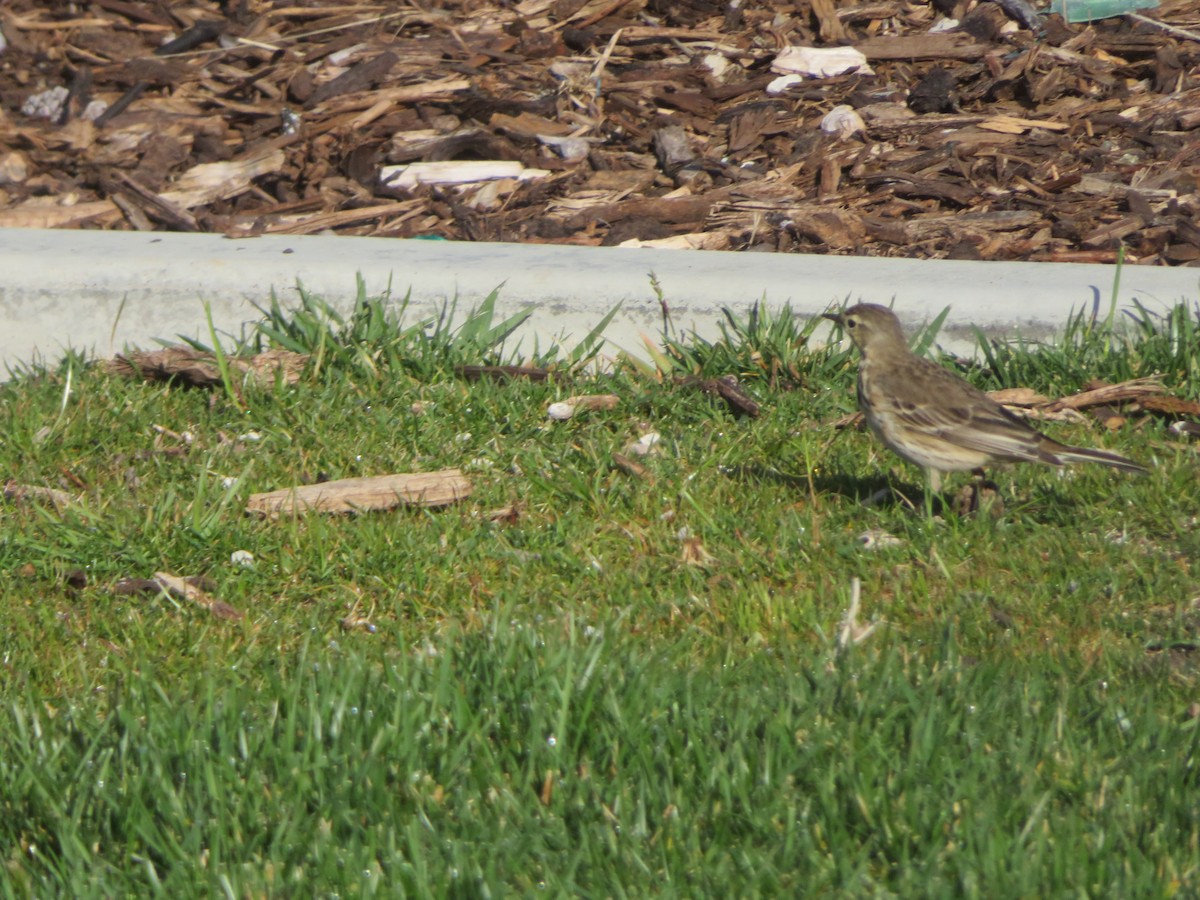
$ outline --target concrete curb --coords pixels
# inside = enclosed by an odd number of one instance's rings
[[[271,236],[240,240],[195,234],[0,229],[0,361],[9,367],[37,360],[53,364],[69,347],[107,356],[128,346],[151,347],[180,335],[207,338],[204,304],[209,303],[217,329],[235,334],[260,317],[253,304],[266,304],[273,290],[285,306],[296,303],[297,282],[344,310],[354,301],[357,272],[373,295],[390,287],[394,298],[411,291],[411,316],[432,315],[455,296],[464,312],[501,284],[497,311],[504,315],[533,305],[535,314],[520,334],[524,348],[559,336],[581,338],[619,301],[623,308],[605,333],[611,344],[643,356],[641,334],[658,335],[662,316],[648,276],[657,276],[677,327],[715,336],[723,306],[742,312],[757,300],[810,317],[846,299],[892,302],[909,328],[952,306],[941,343],[957,351],[972,346],[972,324],[992,333],[1020,333],[1030,338],[1050,339],[1060,332],[1070,311],[1098,301],[1106,311],[1116,273],[1113,266],[1008,262],[938,261],[800,255],[644,250],[315,236]],[[1119,303],[1126,307],[1136,299],[1155,309],[1200,298],[1200,269],[1126,266],[1121,272]]]

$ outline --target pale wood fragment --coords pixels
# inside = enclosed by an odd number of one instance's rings
[[[858,43],[854,46],[870,60],[933,59],[953,59],[974,61],[983,57],[991,48],[990,44],[976,43],[968,35],[956,34],[928,34],[924,35],[890,35],[874,37]]]
[[[5,499],[16,504],[23,504],[31,502],[46,502],[59,513],[77,499],[66,492],[58,489],[41,486],[21,484],[13,480],[9,480],[4,486],[3,495]]]
[[[207,610],[217,617],[226,620],[237,620],[243,618],[243,613],[231,605],[212,596],[188,580],[165,572],[157,572],[153,578],[163,591],[178,599],[186,600]]]
[[[636,478],[649,482],[653,482],[654,478],[653,473],[645,466],[633,459],[623,454],[614,452],[612,456],[612,460],[615,467],[621,471]]]
[[[309,511],[338,514],[392,509],[398,506],[441,507],[460,501],[470,495],[472,486],[459,469],[448,469],[435,472],[398,474],[337,480],[317,484],[303,485],[252,495],[247,502],[247,512],[273,518],[283,514],[298,514]]]
[[[612,394],[602,394],[600,395],[583,395],[573,396],[561,401],[548,404],[548,416],[553,419],[564,420],[572,417],[578,411],[609,410],[615,409],[619,404],[619,397]]]
[[[1106,385],[1077,393],[1050,403],[1045,408],[1050,411],[1066,409],[1082,409],[1094,406],[1114,404],[1132,401],[1164,393],[1165,389],[1158,378],[1151,377],[1130,380],[1113,385]]]
[[[212,387],[223,383],[219,363],[213,354],[190,347],[173,346],[154,351],[133,351],[103,362],[104,370],[116,375],[150,381],[172,381],[195,387]],[[249,378],[265,386],[273,384],[278,376],[287,384],[296,384],[309,357],[305,354],[277,349],[246,357],[226,357],[226,366],[237,379]]]
[[[1070,128],[1068,124],[1050,120],[1037,120],[1006,115],[999,115],[987,119],[976,126],[982,129],[1006,133],[1019,134],[1024,133],[1034,128],[1040,128],[1055,131],[1064,131]]]
[[[379,103],[387,102],[395,104],[420,102],[467,90],[471,87],[471,81],[454,75],[420,84],[409,85],[392,88],[384,88],[354,94],[332,99],[315,108],[313,112],[320,110],[331,113],[370,108]]]

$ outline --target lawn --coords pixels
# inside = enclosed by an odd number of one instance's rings
[[[6,895],[445,896],[1190,896],[1200,892],[1200,665],[1196,446],[1165,417],[1126,408],[1119,417],[1043,423],[1057,440],[1114,450],[1153,467],[1147,478],[1096,467],[994,469],[1004,507],[997,515],[956,513],[952,498],[971,478],[951,477],[937,518],[925,515],[921,476],[863,431],[831,425],[854,408],[855,355],[843,345],[815,346],[804,323],[757,309],[729,313],[721,341],[664,330],[661,345],[596,366],[600,345],[513,349],[515,321],[494,322],[489,304],[466,316],[419,323],[369,297],[344,321],[310,296],[298,310],[270,307],[252,333],[223,341],[213,390],[128,378],[74,356],[53,369],[22,371],[1,387],[0,457],[12,483],[63,490],[70,502],[15,498],[0,521],[0,879]],[[1079,317],[1053,347],[987,342],[975,363],[944,358],[982,388],[1029,387],[1058,398],[1088,382],[1159,375],[1170,396],[1195,403],[1200,342],[1196,307]],[[446,507],[266,519],[245,514],[250,494],[318,480],[460,468],[472,495]],[[241,381],[231,357],[271,345],[312,354],[296,383]],[[203,577],[203,592],[241,614],[224,616],[172,593],[129,587],[160,572]],[[547,405],[578,394],[614,394],[616,405],[553,421]],[[549,379],[479,377],[462,366],[523,363],[551,371]],[[730,375],[762,414],[740,417],[712,388]],[[914,340],[935,356],[936,322]],[[847,623],[856,583],[862,607]]]

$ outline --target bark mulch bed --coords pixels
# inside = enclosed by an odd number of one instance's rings
[[[1017,0],[729,2],[642,0],[524,0],[517,2],[334,3],[309,0],[179,2],[9,0],[0,14],[0,226],[202,231],[238,236],[315,233],[583,244],[634,244],[931,258],[1012,259],[1200,265],[1200,4],[1171,0],[1134,16],[1070,25],[1057,15],[1031,17]],[[772,94],[781,52],[788,46],[858,49],[868,68],[803,80]]]

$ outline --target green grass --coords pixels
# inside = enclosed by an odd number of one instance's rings
[[[453,375],[459,364],[512,362],[511,321],[496,323],[487,304],[465,318],[410,323],[369,297],[345,318],[310,297],[291,314],[274,306],[243,346],[284,345],[318,354],[300,385],[202,391],[119,380],[75,359],[54,371],[29,371],[0,388],[0,455],[9,478],[82,495],[67,511],[7,504],[0,533],[0,884],[5,895],[474,896],[1187,896],[1200,892],[1196,691],[1200,667],[1194,451],[1155,421],[1113,433],[1083,426],[1047,426],[1060,440],[1108,447],[1155,466],[1150,478],[1129,477],[1098,467],[996,470],[1008,509],[1001,518],[947,516],[931,522],[896,502],[867,507],[859,501],[889,483],[918,491],[919,475],[861,433],[826,426],[853,406],[854,357],[842,347],[814,347],[791,316],[731,312],[717,342],[666,331],[656,373],[629,360],[602,376],[581,369],[598,348],[530,350],[560,381],[464,382]],[[1054,349],[990,344],[976,383],[1065,391],[1092,377],[1159,373],[1176,393],[1194,400],[1195,311],[1184,307],[1158,318],[1140,310],[1133,332],[1080,317]],[[464,467],[475,486],[471,499],[448,509],[266,522],[241,513],[248,494],[315,479]],[[234,623],[169,598],[118,593],[116,582],[161,571],[210,577],[212,594],[247,613]],[[670,376],[735,374],[765,410],[759,419],[735,419],[717,398],[672,383]],[[614,469],[611,455],[651,429],[663,436],[648,483]],[[840,650],[835,639],[855,578],[862,579],[862,619],[884,624],[860,645]],[[617,393],[620,407],[550,424],[547,403],[586,391]],[[873,528],[901,542],[865,551],[858,536]],[[490,522],[482,512],[517,502],[515,523]],[[237,549],[254,554],[252,569],[229,562]],[[194,437],[186,449],[153,426]]]

